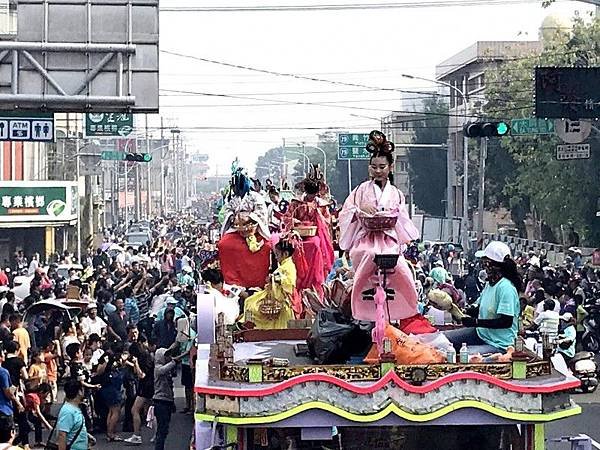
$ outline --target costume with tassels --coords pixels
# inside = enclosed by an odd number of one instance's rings
[[[387,276],[387,287],[394,290],[395,296],[394,300],[387,301],[385,315],[388,320],[397,320],[413,316],[417,313],[417,295],[412,274],[402,254],[407,243],[418,238],[420,234],[409,217],[403,194],[389,181],[382,187],[374,180],[364,182],[354,189],[345,202],[339,216],[340,232],[340,248],[349,252],[355,274],[352,295],[352,306],[353,316],[358,320],[375,321],[378,317],[376,302],[372,298],[375,289],[380,282],[374,260],[375,255],[388,254],[400,254],[398,262],[392,273]],[[373,131],[366,149],[375,157],[384,157],[390,159],[395,146],[389,142],[381,132]],[[377,211],[373,214],[367,214],[360,208],[364,205],[373,205]],[[371,294],[371,301],[364,299]]]
[[[294,258],[298,271],[298,280],[297,287],[299,291],[306,289],[314,289],[322,298],[323,294],[323,285],[335,260],[331,234],[330,214],[329,210],[330,202],[326,197],[328,188],[324,181],[323,174],[318,165],[311,165],[310,171],[299,186],[303,193],[301,198],[292,200],[283,221],[285,230],[297,230],[302,234],[303,246],[303,252],[295,254]],[[301,257],[305,257],[305,262],[301,261]]]
[[[224,280],[228,284],[249,288],[263,286],[268,276],[270,264],[270,234],[267,223],[267,208],[264,198],[258,193],[250,190],[250,180],[235,161],[232,167],[232,178],[230,184],[230,189],[223,210],[223,220],[222,237],[218,243],[219,259]]]

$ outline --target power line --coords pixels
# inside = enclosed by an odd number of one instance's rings
[[[538,0],[463,0],[447,1],[449,0],[435,1],[431,1],[379,3],[328,4],[296,5],[267,5],[245,6],[195,6],[187,7],[183,6],[167,7],[161,7],[159,11],[170,12],[286,12],[309,11],[328,11],[353,10],[399,9],[436,8],[479,6],[502,6],[514,4],[537,3]]]
[[[246,70],[275,76],[292,78],[302,80],[345,86],[364,88],[369,90],[399,92],[417,94],[423,94],[432,95],[431,91],[427,92],[422,91],[408,90],[396,88],[388,88],[372,86],[357,83],[353,83],[326,79],[290,73],[280,72],[236,64],[199,57],[166,50],[161,50],[162,53],[208,63],[238,69]]]

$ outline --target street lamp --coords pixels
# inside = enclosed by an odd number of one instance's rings
[[[321,152],[323,156],[324,163],[323,170],[325,184],[327,181],[327,156],[324,150],[321,148],[317,146],[309,145],[308,148],[317,150]],[[305,147],[305,142],[302,142],[302,145],[304,149]]]
[[[463,245],[467,248],[468,200],[468,138],[463,132],[463,210],[462,225]],[[461,96],[464,107],[464,124],[468,123],[468,108],[466,96],[464,92],[451,84],[443,81],[416,76],[408,74],[401,74],[402,77],[410,79],[426,81],[447,87],[453,90]],[[447,195],[449,201],[452,197],[452,192],[451,179],[448,175]],[[453,234],[453,229],[452,220],[449,220],[449,229],[451,234]],[[450,202],[448,202],[448,218],[451,219]],[[450,151],[448,154],[448,172],[450,169]]]

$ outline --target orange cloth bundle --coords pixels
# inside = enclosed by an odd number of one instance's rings
[[[395,355],[397,364],[404,364],[408,365],[421,364],[430,364],[443,363],[447,360],[442,353],[430,346],[413,340],[409,336],[393,326],[388,324],[385,330],[385,338],[391,339],[391,353]],[[375,364],[379,362],[379,356],[376,345],[373,345],[370,351],[364,361],[370,364]]]

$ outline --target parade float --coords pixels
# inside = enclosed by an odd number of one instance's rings
[[[552,355],[552,345],[545,341],[544,350],[536,353],[527,349],[519,337],[504,354],[461,356],[460,361],[417,339],[409,330],[411,326],[430,336],[442,334],[422,316],[413,316],[417,299],[413,276],[402,254],[406,244],[414,238],[414,228],[406,213],[402,194],[384,182],[378,189],[375,185],[377,177],[387,178],[393,149],[381,133],[373,134],[372,179],[354,190],[340,212],[341,248],[347,250],[355,268],[353,283],[338,283],[325,289],[321,302],[307,303],[304,316],[289,320],[285,329],[257,329],[247,315],[242,324],[230,324],[218,313],[215,296],[209,292],[198,296],[198,344],[195,390],[197,397],[195,420],[195,449],[231,448],[246,449],[429,449],[454,450],[470,448],[480,450],[512,449],[537,450],[545,448],[544,427],[546,423],[579,414],[582,410],[570,399],[570,392],[580,384]],[[356,348],[335,362],[322,363],[321,351],[315,343],[315,332],[328,314],[349,317],[356,328],[359,319],[369,324],[366,349],[358,350],[358,341],[366,336],[364,332],[350,338]],[[458,308],[440,291],[429,296],[431,303],[452,313]],[[359,206],[373,200],[377,205],[368,217],[356,217],[366,209]]]
[[[519,448],[530,450],[544,449],[544,424],[578,414],[582,410],[570,400],[570,392],[580,384],[578,380],[555,369],[550,359],[540,358],[533,354],[514,355],[510,361],[491,363],[396,364],[393,356],[383,353],[377,363],[363,364],[316,365],[307,357],[296,356],[297,351],[306,341],[309,329],[227,331],[222,316],[217,317],[216,326],[211,327],[206,306],[209,302],[201,296],[198,307],[200,311],[198,329],[204,331],[198,350],[195,391],[197,395],[196,428],[196,449],[207,449],[219,444],[234,444],[240,449],[283,448],[310,448],[310,442],[330,442],[328,448],[409,449],[435,448],[444,449],[475,448],[480,449]],[[285,442],[296,443],[297,447],[286,447]],[[214,343],[205,342],[213,335]]]

